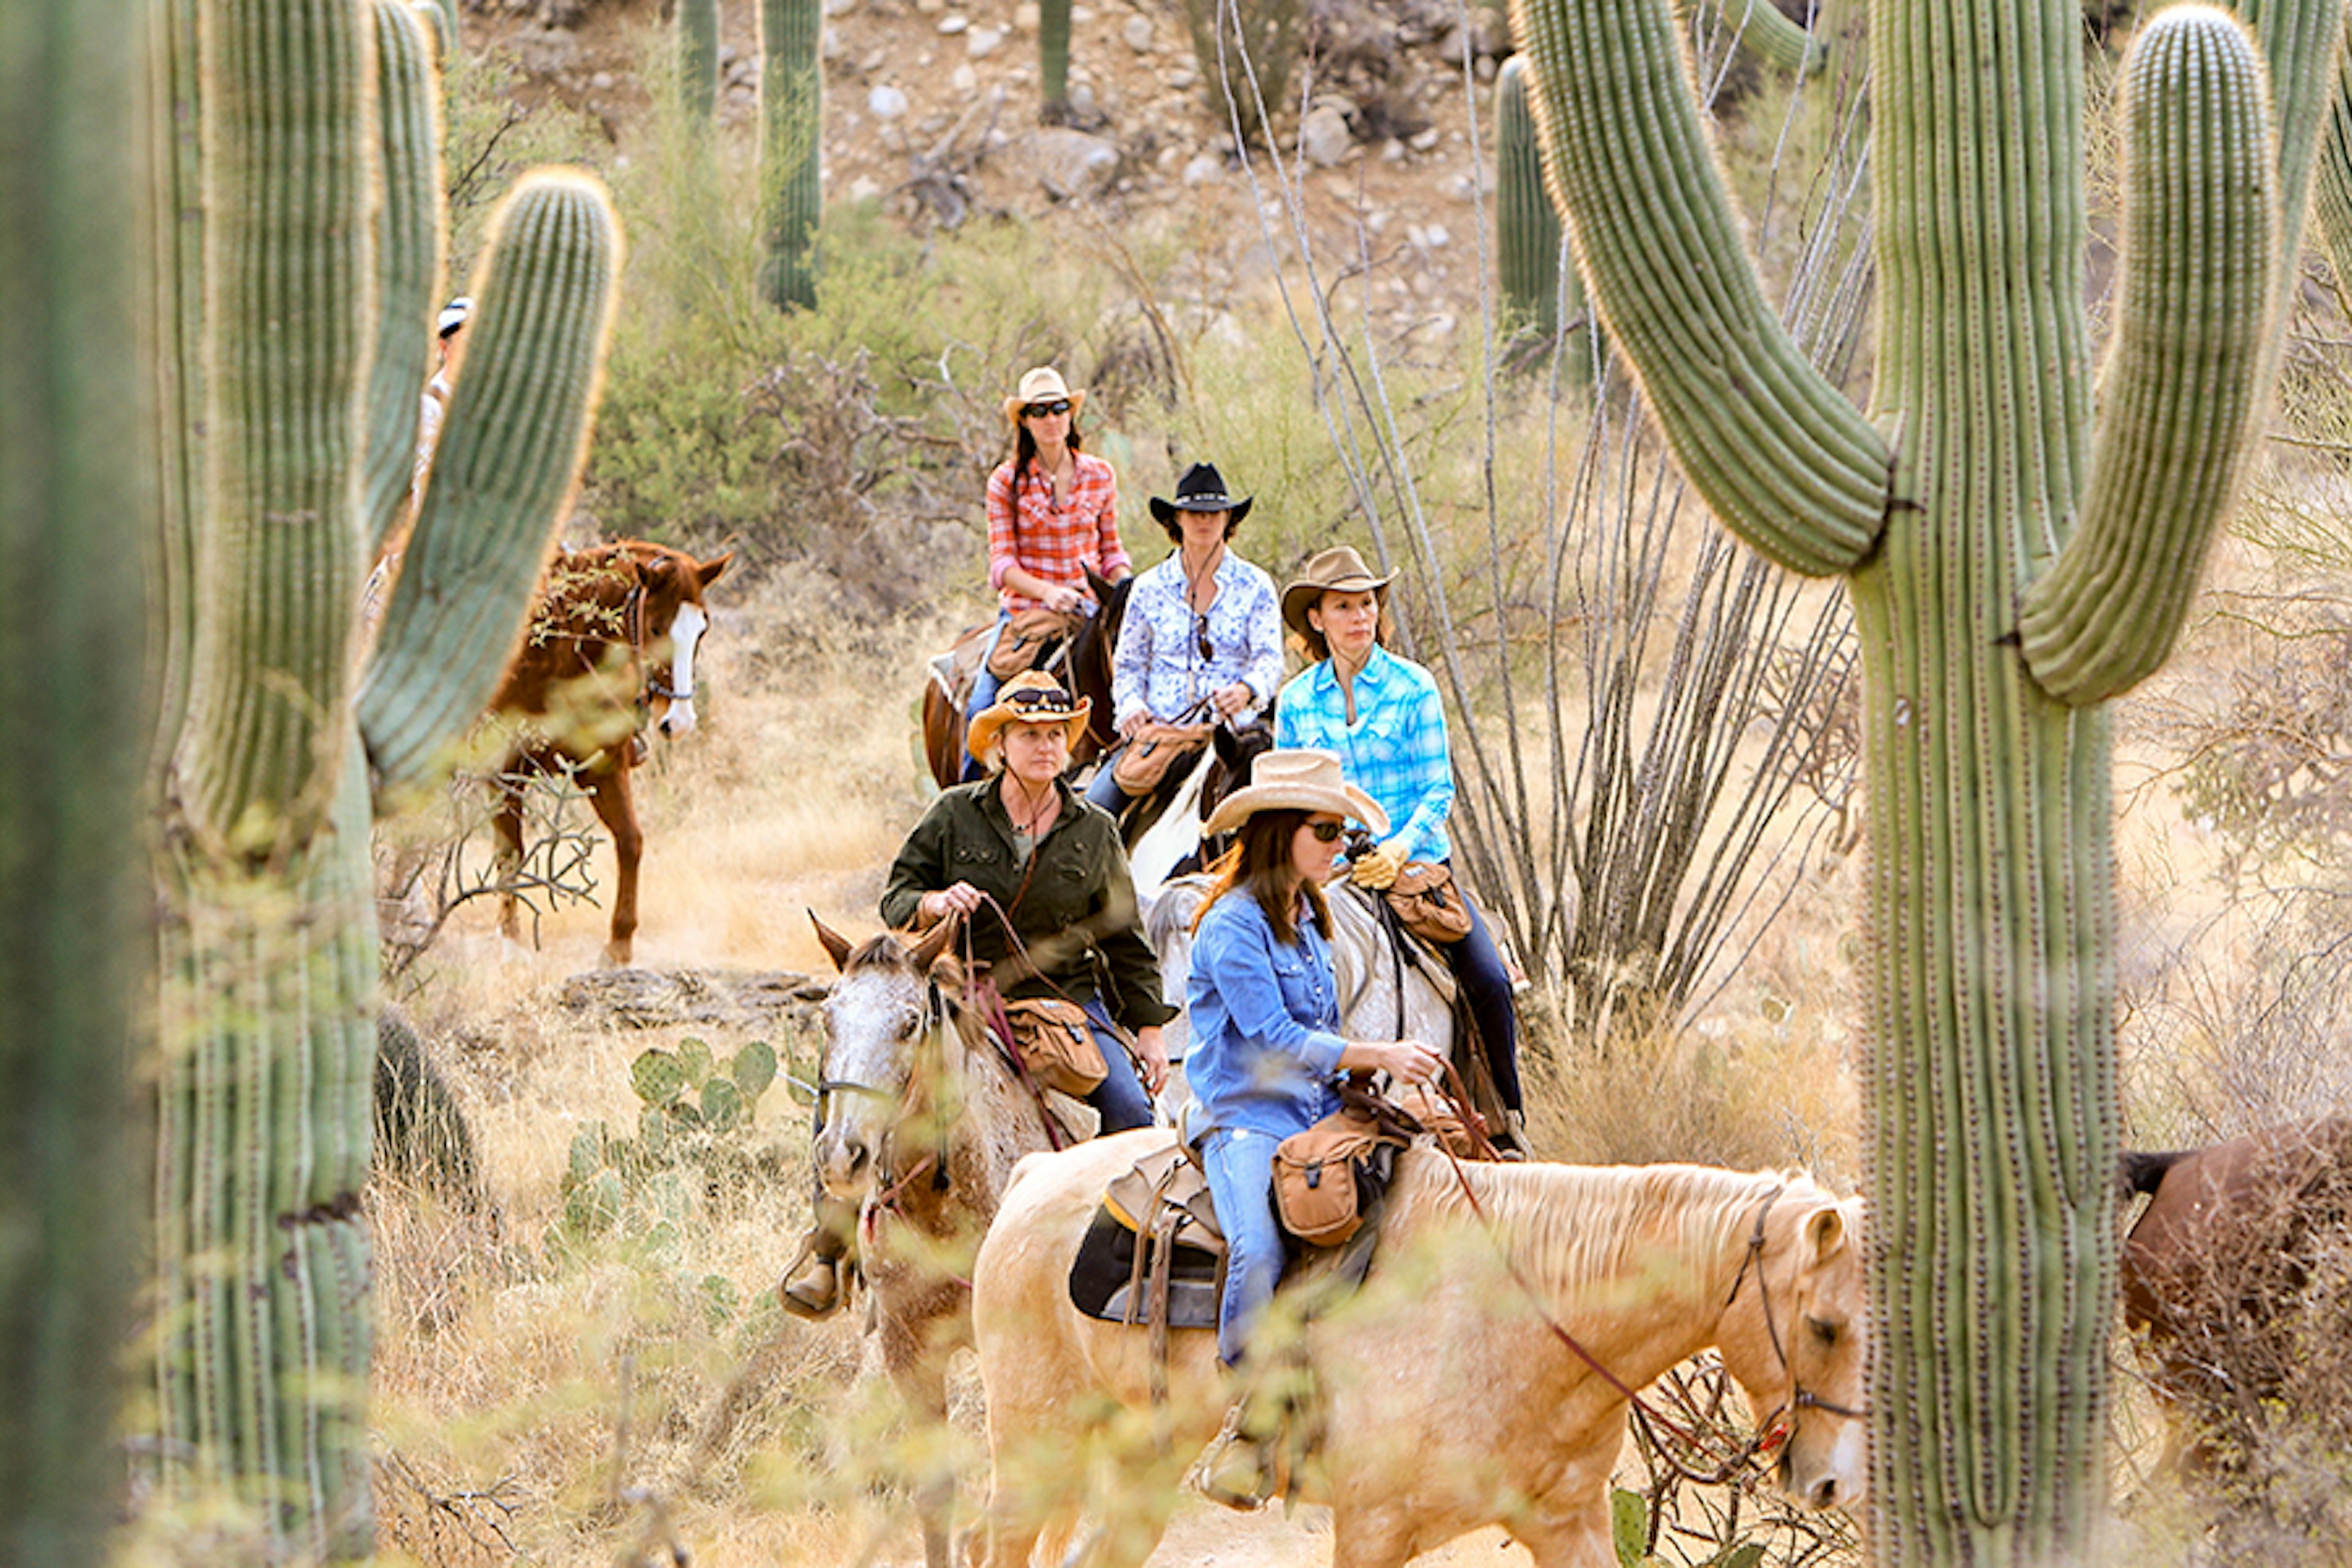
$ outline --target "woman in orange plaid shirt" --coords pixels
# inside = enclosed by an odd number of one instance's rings
[[[1013,456],[992,472],[987,489],[990,584],[1000,595],[998,634],[988,643],[991,655],[1016,612],[1040,607],[1069,615],[1090,614],[1094,608],[1086,574],[1088,568],[1112,583],[1132,574],[1132,563],[1118,536],[1117,479],[1108,461],[1084,453],[1076,418],[1087,394],[1069,390],[1059,374],[1049,366],[1026,372],[1003,406],[1015,432]],[[967,722],[992,704],[1002,682],[984,659],[966,707]]]

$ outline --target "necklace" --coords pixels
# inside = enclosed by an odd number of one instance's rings
[[[1033,838],[1036,836],[1038,825],[1057,802],[1050,783],[1042,793],[1042,797],[1033,804],[1025,822],[1017,815],[1010,799],[1005,800],[1008,817],[1017,831]],[[1028,790],[1009,772],[1006,777],[1013,793],[1020,796],[1025,804],[1029,804]]]

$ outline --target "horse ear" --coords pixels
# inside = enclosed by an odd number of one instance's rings
[[[845,969],[852,950],[851,942],[832,930],[810,909],[809,915],[819,940],[834,962],[837,970]]]
[[[1807,1218],[1804,1234],[1815,1265],[1825,1263],[1845,1245],[1845,1217],[1842,1208],[1834,1205],[1823,1206]]]
[[[948,948],[961,925],[961,917],[951,914],[940,921],[916,944],[911,953],[913,964],[919,973],[928,973],[939,958]]]
[[[698,571],[701,585],[706,590],[722,575],[731,562],[733,552],[730,552],[699,564]]]

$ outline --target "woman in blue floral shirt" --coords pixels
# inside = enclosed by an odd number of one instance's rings
[[[1455,794],[1444,706],[1433,678],[1426,668],[1385,648],[1386,595],[1392,576],[1375,577],[1351,546],[1319,552],[1281,595],[1282,617],[1305,643],[1313,662],[1281,689],[1276,707],[1276,744],[1283,748],[1316,747],[1338,753],[1348,779],[1381,805],[1392,824],[1375,850],[1358,858],[1349,872],[1359,886],[1384,890],[1408,860],[1451,865],[1446,825]],[[1510,975],[1481,914],[1471,906],[1472,930],[1463,941],[1443,947],[1468,1001],[1509,1124],[1496,1141],[1525,1152],[1523,1101],[1517,1063],[1517,1025]]]
[[[1113,662],[1113,721],[1123,741],[1103,763],[1088,791],[1088,799],[1117,816],[1130,797],[1115,776],[1121,753],[1136,746],[1171,746],[1180,753],[1201,744],[1210,725],[1221,719],[1235,721],[1270,701],[1282,679],[1281,621],[1274,586],[1267,574],[1231,551],[1229,542],[1252,506],[1253,497],[1233,498],[1215,466],[1196,462],[1180,475],[1173,500],[1150,497],[1150,510],[1178,550],[1137,577],[1126,603]]]

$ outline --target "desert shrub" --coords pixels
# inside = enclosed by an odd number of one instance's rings
[[[463,292],[480,250],[488,217],[498,198],[526,171],[550,163],[572,164],[610,174],[612,138],[594,118],[571,108],[551,94],[525,92],[523,74],[511,56],[497,50],[471,48],[444,62],[444,156],[449,292]]]

